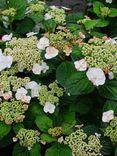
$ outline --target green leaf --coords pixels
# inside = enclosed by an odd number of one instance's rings
[[[93,84],[87,79],[86,74],[87,73],[82,72],[78,72],[76,73],[71,73],[71,76],[67,79],[65,84],[66,92],[71,94],[72,95],[78,95],[87,94],[92,92],[94,88]]]
[[[117,146],[115,149],[115,155],[113,156],[117,156]]]
[[[56,27],[56,22],[52,19],[48,20],[43,22],[43,27],[46,32],[54,32]]]
[[[22,123],[17,123],[13,125],[13,129],[16,134],[17,134],[20,129],[25,127],[24,126]]]
[[[17,20],[23,18],[25,14],[26,6],[26,1],[25,0],[21,0],[15,1],[17,0],[9,0],[9,7],[13,7],[13,8],[17,9],[17,12],[15,16],[15,20],[16,18]]]
[[[95,27],[105,27],[109,25],[109,21],[102,19],[97,19],[97,23]]]
[[[1,139],[7,135],[10,131],[11,130],[11,126],[4,123],[5,122],[0,122],[0,139]]]
[[[25,34],[32,31],[32,30],[35,25],[35,24],[31,18],[26,18],[28,17],[25,18],[21,21],[20,22],[17,28],[16,29],[16,33],[19,34]]]
[[[16,144],[15,145],[13,150],[13,154],[11,155],[16,156],[40,156],[40,152],[41,148],[39,144],[35,144],[31,150],[30,151],[26,148],[19,145],[21,144],[18,143]]]
[[[79,113],[82,114],[87,114],[92,108],[93,104],[91,99],[87,96],[80,96],[77,98],[78,99],[74,101],[70,106],[70,111],[74,111]]]
[[[45,115],[46,116],[37,116],[35,122],[37,126],[41,131],[46,132],[48,131],[48,129],[53,127],[53,122],[49,117]]]
[[[99,93],[102,97],[107,98],[105,99],[117,100],[117,81],[107,81],[104,85],[99,87],[98,89]]]
[[[87,31],[88,30],[89,30],[94,28],[98,22],[97,20],[88,20],[86,21],[85,21],[84,25]]]
[[[43,15],[38,13],[32,13],[29,17],[36,23],[42,22],[43,20]]]
[[[111,17],[116,17],[117,15],[117,9],[113,8],[111,8],[110,11],[111,11],[108,16]]]
[[[117,116],[117,102],[115,101],[108,100],[104,105],[103,110],[104,112],[109,110],[113,110],[115,115]]]
[[[82,51],[80,47],[76,46],[74,46],[72,50],[71,56],[74,61],[78,59],[78,58],[82,58],[83,56],[82,55]]]
[[[104,138],[100,139],[102,147],[101,152],[103,156],[104,154],[104,156],[112,154],[113,150],[114,150],[113,147],[112,143],[109,138],[102,137]]]
[[[0,0],[0,9],[5,9],[7,7],[6,0]]]
[[[58,138],[54,137],[50,136],[52,135],[46,134],[42,134],[40,137],[42,141],[44,141],[48,143],[50,143],[58,140],[56,139]]]
[[[60,65],[57,69],[56,74],[57,81],[58,81],[63,87],[65,83],[67,78],[71,75],[71,73],[76,71],[74,67],[73,63],[72,63],[68,61],[65,62],[61,64]]]
[[[70,124],[68,123],[63,123],[62,126],[62,134],[67,135],[71,134],[73,132],[73,128],[75,124],[75,123]]]
[[[96,2],[94,2],[93,5],[93,9],[94,13],[98,16],[100,16],[100,8],[105,6],[103,5],[104,4],[98,1]]]
[[[68,61],[63,63],[57,68],[56,77],[57,81],[66,89],[66,92],[71,94],[72,95],[79,95],[91,93],[94,88],[93,84],[87,79],[85,72],[79,72],[75,70],[74,66],[70,61],[69,63]]]
[[[45,154],[45,156],[72,156],[72,151],[71,150],[67,145],[61,144],[55,143],[57,144],[55,144],[51,147],[48,149],[47,150]]]
[[[65,123],[73,124],[74,123],[75,124],[76,123],[75,114],[76,116],[75,112],[70,112],[66,111],[63,115],[63,119]]]

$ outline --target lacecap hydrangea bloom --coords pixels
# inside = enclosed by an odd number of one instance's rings
[[[65,139],[64,143],[68,145],[70,146],[68,147],[70,147],[72,151],[72,155],[75,156],[102,156],[101,151],[102,146],[100,141],[98,137],[96,135],[92,135],[88,136],[82,129],[81,129],[77,130],[78,131],[72,133],[68,136]]]
[[[16,137],[13,138],[13,140],[15,143],[18,139],[20,144],[20,145],[28,148],[28,150],[31,150],[35,144],[39,142],[40,138],[39,136],[40,134],[41,133],[36,130],[28,129],[21,128],[18,132],[16,136]]]

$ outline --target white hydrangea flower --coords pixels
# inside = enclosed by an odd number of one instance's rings
[[[12,56],[5,56],[2,54],[2,50],[0,48],[0,71],[4,70],[6,68],[10,68],[12,64],[13,60]]]
[[[106,3],[110,3],[111,5],[112,1],[113,0],[106,0]]]
[[[50,59],[56,57],[57,56],[59,52],[58,49],[57,49],[54,47],[50,46],[46,48],[46,52],[45,57],[46,59]]]
[[[47,20],[51,19],[53,17],[48,13],[47,13],[44,15],[44,19]]]
[[[7,68],[10,68],[12,64],[13,60],[13,57],[11,56],[4,56],[5,58],[5,63]]]
[[[111,80],[114,79],[114,75],[113,72],[109,72],[108,74],[108,78]]]
[[[31,97],[29,96],[24,95],[20,97],[22,98],[20,100],[25,103],[30,103]]]
[[[2,36],[2,41],[7,42],[5,41],[10,41],[12,38],[13,34],[11,33],[8,35],[6,35]]]
[[[102,69],[98,68],[94,68],[96,67],[92,68],[89,68],[87,72],[86,73],[87,76],[90,81],[96,86],[103,85],[105,83],[106,79],[105,75]]]
[[[3,94],[3,98],[6,100],[8,100],[12,98],[12,92],[10,91],[8,92],[7,92]]]
[[[32,70],[34,74],[40,75],[42,70],[42,66],[39,64],[35,64],[34,63],[33,68]]]
[[[39,95],[39,91],[41,87],[40,86],[40,85],[36,86],[31,90],[31,96],[32,98],[40,96]]]
[[[82,60],[76,61],[74,62],[75,66],[75,67],[77,70],[78,71],[85,71],[87,68],[87,63],[85,59],[80,59]]]
[[[35,35],[39,33],[36,32],[30,32],[25,35],[28,37],[30,37]]]
[[[40,38],[40,39],[37,45],[37,48],[41,50],[45,50],[45,48],[49,46],[49,39],[48,38],[44,36],[45,37]]]
[[[25,88],[22,87],[18,89],[15,95],[16,99],[19,100],[23,97],[21,96],[25,96],[28,92]]]
[[[51,102],[46,102],[44,108],[44,112],[46,113],[50,113],[50,114],[54,113],[56,107],[54,107],[56,106],[50,103]]]
[[[26,90],[27,89],[33,89],[37,86],[38,86],[37,82],[33,81],[31,81],[29,82],[25,85]]]
[[[47,70],[49,70],[49,67],[46,62],[42,62],[42,65],[41,63],[43,73],[46,73]]]
[[[111,121],[113,118],[114,120],[114,111],[112,110],[108,110],[110,111],[103,112],[102,119],[103,122],[107,122],[107,123]]]

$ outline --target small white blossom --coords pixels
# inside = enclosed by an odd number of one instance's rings
[[[49,67],[46,62],[42,62],[41,66],[42,68],[43,73],[46,73],[47,70],[49,70]]]
[[[40,39],[37,45],[37,48],[41,50],[45,50],[45,48],[49,46],[49,39],[48,38],[44,36],[45,37],[40,38]]]
[[[39,64],[35,64],[34,63],[33,68],[32,70],[34,74],[40,75],[42,70],[42,66]]]
[[[95,136],[98,138],[102,137],[101,136],[101,134],[97,133],[95,133]]]
[[[39,86],[35,86],[31,91],[31,96],[32,98],[40,96],[39,95],[40,86],[38,85]]]
[[[108,42],[112,44],[117,44],[117,42],[115,38],[107,38],[106,43],[108,43]]]
[[[25,96],[28,92],[25,88],[22,87],[18,89],[15,95],[16,99],[19,100],[23,97],[21,96]]]
[[[110,111],[103,112],[102,119],[103,122],[107,122],[107,123],[111,121],[113,118],[114,120],[114,111],[112,110],[108,110]]]
[[[2,36],[2,41],[7,42],[5,41],[10,41],[12,38],[13,34],[11,33],[12,34]]]
[[[29,96],[24,95],[20,97],[22,98],[20,100],[25,103],[30,103],[31,97]]]
[[[44,15],[44,19],[47,20],[51,19],[53,17],[48,13],[47,13]]]
[[[111,80],[114,79],[114,75],[113,72],[109,72],[108,74],[108,78]]]
[[[112,0],[106,0],[106,3],[112,3]]]
[[[12,56],[5,56],[2,54],[2,50],[0,48],[0,71],[4,70],[6,68],[10,68],[12,64],[13,60]]]
[[[10,91],[8,92],[7,92],[3,94],[3,98],[6,100],[8,100],[12,98],[12,92]]]
[[[75,67],[77,70],[78,71],[85,71],[87,68],[87,63],[85,59],[80,59],[82,60],[76,61],[74,62],[75,66]]]
[[[57,56],[59,52],[58,49],[57,49],[54,47],[50,46],[46,48],[46,52],[45,57],[46,59],[50,59],[56,57]]]
[[[63,143],[64,139],[62,135],[59,139],[58,137],[58,143],[61,143],[59,144]]]
[[[33,89],[37,86],[38,86],[37,82],[33,81],[31,81],[29,82],[25,85],[26,90],[27,89]]]
[[[96,86],[103,85],[105,83],[106,79],[105,75],[102,69],[98,68],[94,68],[96,67],[92,68],[89,68],[87,72],[86,73],[87,76],[90,81]]]
[[[35,35],[39,33],[36,32],[30,32],[25,35],[28,37],[30,37]]]
[[[44,112],[46,113],[50,113],[50,114],[54,113],[56,107],[54,107],[56,106],[50,103],[51,102],[46,102],[44,108]]]

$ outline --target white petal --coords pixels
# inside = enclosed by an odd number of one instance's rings
[[[103,112],[102,119],[103,122],[110,122],[113,118],[114,120],[114,111],[112,110],[108,110],[110,111]]]
[[[41,50],[45,50],[45,48],[49,46],[49,39],[48,38],[44,36],[45,37],[40,38],[39,42],[37,44],[37,48]]]
[[[11,56],[6,56],[6,67],[9,68],[11,67],[13,61],[13,57]]]
[[[4,35],[2,38],[2,41],[7,42],[5,41],[10,41],[12,38],[13,34],[12,33],[8,35]]]
[[[80,59],[82,60],[76,61],[74,62],[75,66],[75,67],[77,70],[78,71],[85,71],[87,68],[87,63],[85,59]]]
[[[33,68],[32,70],[34,74],[40,75],[42,70],[42,66],[39,64],[35,64],[34,63]]]
[[[29,82],[25,85],[26,90],[27,89],[33,89],[37,86],[38,86],[37,82],[33,81],[31,81]]]
[[[102,69],[98,68],[89,68],[87,72],[86,73],[87,76],[90,81],[96,86],[103,85],[105,83],[106,79],[104,72],[103,73]]]
[[[55,48],[51,46],[47,48],[46,47],[46,52],[45,57],[46,59],[50,59],[56,57],[57,56],[59,52],[58,49]]]
[[[44,107],[44,112],[52,114],[53,113],[54,113],[56,107],[54,107],[56,106],[50,103],[51,102],[46,102],[45,106]]]
[[[49,14],[47,12],[44,16],[44,19],[47,20],[51,19],[53,17]]]
[[[28,37],[30,37],[35,35],[39,33],[36,32],[30,32],[25,35]]]

